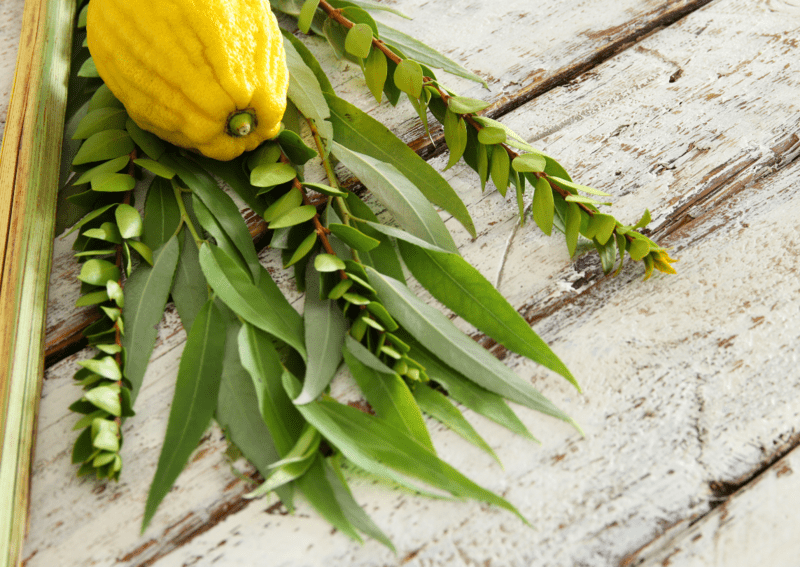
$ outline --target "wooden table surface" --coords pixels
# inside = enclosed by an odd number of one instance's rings
[[[491,114],[561,161],[577,181],[612,193],[616,218],[633,223],[646,207],[653,214],[653,236],[679,258],[678,275],[642,280],[642,265],[629,264],[617,278],[604,277],[594,252],[570,260],[561,237],[545,238],[531,222],[518,228],[515,203],[490,187],[482,194],[475,174],[461,163],[444,174],[468,204],[479,233],[474,240],[452,219],[446,220],[462,252],[532,323],[583,384],[584,395],[577,394],[564,381],[511,353],[495,352],[583,425],[585,438],[563,423],[519,407],[519,415],[542,445],[523,439],[465,411],[502,460],[505,468],[432,421],[432,439],[443,458],[517,506],[533,528],[504,511],[476,503],[431,500],[383,485],[350,470],[355,496],[398,547],[396,556],[374,541],[359,545],[333,530],[302,502],[293,516],[269,500],[244,500],[249,487],[230,472],[220,429],[212,427],[145,533],[138,533],[149,483],[157,462],[184,333],[173,309],[168,309],[134,417],[126,422],[125,469],[118,485],[77,478],[69,459],[76,417],[66,408],[80,393],[71,381],[81,349],[79,333],[93,315],[72,307],[79,291],[69,238],[56,237],[46,337],[49,356],[42,397],[32,486],[31,527],[24,554],[27,566],[148,565],[479,566],[711,566],[800,566],[800,444],[800,279],[800,194],[800,0],[529,0],[479,1],[383,0],[414,17],[410,22],[384,13],[379,18],[428,43],[488,80],[490,90],[448,75],[443,82],[457,93],[492,101]],[[411,105],[377,107],[353,65],[333,60],[319,39],[304,38],[333,76],[336,91],[388,125],[442,171],[448,152],[423,134]],[[0,19],[0,110],[4,108],[23,0],[2,0]],[[292,288],[273,250],[259,255],[285,289]],[[335,389],[340,397],[357,395],[345,384]]]

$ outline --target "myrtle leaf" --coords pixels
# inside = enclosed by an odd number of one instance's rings
[[[537,179],[534,188],[534,194],[532,208],[533,219],[542,231],[549,236],[552,231],[555,207],[554,202],[553,191],[546,178],[541,177]]]
[[[364,74],[367,85],[370,91],[378,102],[380,102],[382,93],[388,74],[388,70],[387,59],[384,53],[379,49],[372,49],[369,54],[364,65]]]

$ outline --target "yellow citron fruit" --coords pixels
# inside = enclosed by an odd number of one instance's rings
[[[289,77],[281,32],[267,0],[90,0],[87,17],[87,43],[98,72],[112,92],[124,105],[130,117],[141,127],[178,146],[191,149],[218,160],[230,160],[278,134],[285,109]]]

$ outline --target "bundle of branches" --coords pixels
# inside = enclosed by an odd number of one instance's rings
[[[443,177],[384,126],[337,95],[313,54],[292,32],[283,32],[290,75],[289,104],[279,136],[230,162],[215,161],[166,143],[137,125],[99,77],[84,43],[85,5],[79,15],[66,137],[65,175],[77,214],[75,247],[83,293],[77,305],[97,305],[103,315],[84,332],[97,355],[82,362],[74,378],[86,391],[70,408],[81,414],[72,458],[81,473],[116,479],[122,472],[122,421],[132,416],[166,303],[172,299],[188,336],[180,364],[164,445],[147,501],[143,527],[148,524],[213,418],[265,479],[252,496],[275,491],[289,510],[298,491],[333,525],[356,540],[362,533],[392,545],[354,500],[341,469],[342,459],[372,474],[424,493],[434,489],[495,504],[520,515],[508,501],[475,484],[437,456],[422,413],[430,415],[496,458],[491,448],[466,420],[454,401],[524,436],[533,437],[507,404],[509,400],[573,424],[571,418],[460,330],[443,313],[421,300],[406,283],[410,275],[447,308],[505,347],[577,383],[567,368],[491,284],[461,257],[435,206],[447,211],[473,235],[476,229],[464,203]],[[298,18],[299,30],[323,35],[337,55],[359,64],[371,94],[394,105],[405,94],[428,129],[428,111],[443,124],[450,166],[462,159],[475,170],[483,188],[489,179],[502,195],[513,187],[522,223],[529,214],[543,232],[562,231],[572,256],[581,237],[595,245],[607,273],[627,256],[644,263],[647,276],[655,269],[673,273],[666,251],[639,232],[649,221],[649,212],[631,227],[600,211],[606,194],[574,182],[562,166],[498,122],[481,115],[488,103],[451,93],[434,75],[432,67],[480,82],[479,78],[425,45],[371,18],[369,11],[384,8],[371,2],[272,0],[273,9]],[[284,268],[293,272],[297,289],[305,292],[302,316],[292,306],[260,262],[251,233],[236,204],[218,180],[262,219],[257,240],[280,252]],[[331,381],[340,370],[351,374],[366,400],[367,412],[341,403],[328,395]],[[380,219],[358,192],[339,183],[350,172],[388,212]],[[306,182],[304,172],[307,165],[323,166],[327,183]],[[133,203],[137,180],[148,188],[142,207]],[[532,206],[522,205],[528,189],[533,191]]]

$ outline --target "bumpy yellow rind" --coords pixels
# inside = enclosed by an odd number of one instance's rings
[[[90,0],[87,18],[87,43],[98,72],[113,93],[124,105],[131,118],[141,127],[178,146],[191,149],[218,160],[230,160],[278,134],[285,108],[289,77],[281,33],[267,0]],[[239,111],[248,111],[255,115],[256,124],[247,136],[237,137],[228,132],[228,119]]]

